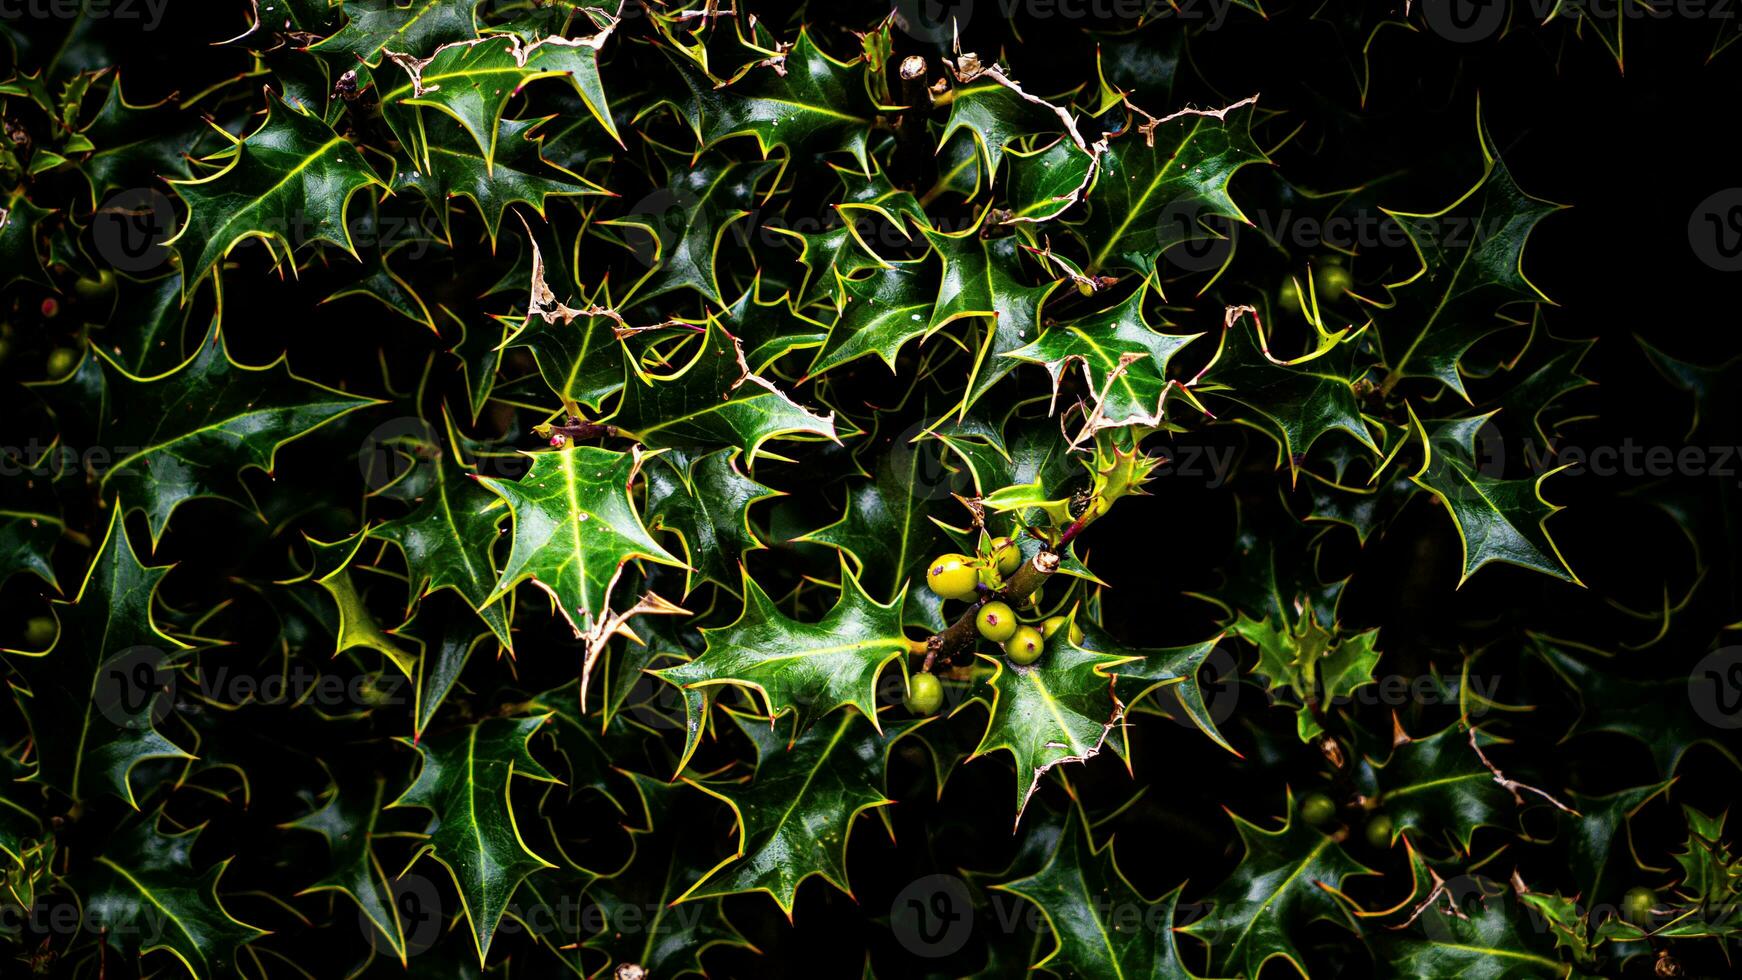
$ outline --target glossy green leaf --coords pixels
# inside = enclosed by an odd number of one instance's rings
[[[1181,929],[1211,944],[1211,974],[1257,976],[1271,959],[1284,959],[1305,975],[1299,942],[1308,925],[1320,919],[1341,920],[1333,895],[1350,877],[1372,873],[1348,855],[1337,841],[1300,821],[1294,799],[1290,792],[1283,826],[1271,831],[1230,813],[1246,853],[1227,879],[1201,899],[1211,905],[1211,912]]]
[[[43,652],[8,650],[5,657],[29,687],[19,694],[19,705],[28,719],[38,765],[38,778],[76,802],[104,793],[112,793],[138,808],[131,777],[135,767],[150,760],[187,758],[191,755],[159,733],[155,725],[168,713],[163,698],[169,684],[168,671],[188,646],[161,631],[155,619],[154,596],[169,567],[141,564],[123,527],[122,508],[117,504],[76,596],[70,603],[56,603],[53,612],[59,628],[52,645]]]
[[[742,732],[756,745],[758,761],[753,778],[741,788],[717,784],[691,783],[729,803],[737,819],[737,853],[687,889],[678,902],[755,891],[766,892],[790,920],[800,884],[815,875],[851,895],[847,872],[847,845],[853,826],[862,812],[891,803],[881,789],[887,751],[907,729],[882,735],[857,712],[844,712],[790,741],[759,718],[731,715]]]
[[[550,864],[530,851],[522,840],[510,798],[514,774],[536,780],[555,780],[528,752],[527,741],[546,721],[548,716],[512,719],[492,718],[415,743],[423,764],[416,779],[391,806],[418,806],[433,812],[436,821],[424,850],[448,869],[461,896],[480,964],[484,963],[507,902],[523,877]]]
[[[804,730],[822,716],[848,704],[874,719],[877,700],[877,680],[886,665],[911,649],[900,622],[900,596],[885,606],[867,596],[857,579],[843,567],[841,594],[832,608],[817,623],[805,623],[785,615],[746,572],[743,583],[744,612],[730,626],[703,630],[707,647],[691,662],[655,671],[657,677],[686,689],[728,684],[755,691],[770,719],[795,711],[799,728]]]
[[[219,157],[224,169],[210,176],[170,184],[188,205],[188,218],[169,243],[181,257],[185,286],[195,284],[240,242],[251,237],[282,248],[286,256],[309,242],[326,241],[355,256],[347,214],[352,195],[370,186],[386,187],[355,146],[318,118],[275,98],[264,124]]]
[[[644,461],[639,451],[622,453],[584,445],[530,454],[531,467],[520,480],[478,478],[478,482],[505,501],[513,520],[511,549],[497,585],[485,605],[500,600],[513,586],[530,579],[548,594],[559,612],[579,636],[603,619],[622,565],[638,558],[675,565],[682,564],[655,541],[645,527],[628,492]]]

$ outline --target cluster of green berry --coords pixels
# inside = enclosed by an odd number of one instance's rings
[[[981,558],[955,553],[940,555],[929,564],[926,577],[928,588],[942,599],[976,602],[974,624],[980,636],[1000,645],[1006,658],[1017,666],[1033,665],[1042,655],[1046,642],[1069,623],[1069,639],[1074,643],[1082,643],[1083,631],[1063,615],[1047,617],[1035,623],[1022,623],[1009,603],[995,597],[1007,578],[1020,568],[1023,560],[1018,543],[1009,536],[992,539]],[[925,671],[910,678],[906,707],[915,715],[930,715],[942,707],[942,686],[934,675]]]
[[[1315,791],[1304,794],[1299,803],[1301,817],[1310,825],[1322,829],[1329,829],[1338,818],[1338,807],[1334,800],[1324,792]],[[1363,830],[1365,838],[1372,847],[1380,849],[1390,848],[1394,835],[1395,825],[1391,816],[1381,811],[1368,818]]]
[[[1301,817],[1310,825],[1328,832],[1338,819],[1338,806],[1330,796],[1323,792],[1313,791],[1303,796],[1299,804]],[[1660,896],[1650,888],[1636,887],[1624,894],[1621,911],[1626,920],[1642,927],[1650,928]],[[1363,828],[1363,835],[1368,845],[1376,849],[1387,849],[1392,845],[1397,831],[1394,819],[1382,810],[1368,817]]]

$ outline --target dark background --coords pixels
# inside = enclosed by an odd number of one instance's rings
[[[1628,22],[1626,72],[1588,29],[1581,38],[1567,19],[1541,25],[1519,10],[1504,36],[1460,46],[1421,28],[1386,27],[1366,52],[1371,77],[1364,103],[1359,82],[1368,28],[1401,12],[1389,6],[1267,2],[1268,20],[1237,9],[1218,30],[1190,27],[1171,90],[1135,92],[1134,101],[1157,114],[1260,94],[1268,140],[1301,128],[1273,157],[1297,187],[1329,190],[1385,180],[1377,203],[1402,211],[1430,211],[1448,203],[1478,178],[1477,101],[1496,148],[1526,192],[1570,206],[1540,223],[1525,256],[1526,273],[1554,302],[1543,323],[1556,336],[1597,338],[1582,372],[1597,382],[1549,415],[1577,445],[1683,445],[1693,405],[1646,361],[1636,337],[1682,360],[1716,365],[1742,353],[1734,312],[1740,274],[1714,271],[1689,246],[1689,218],[1707,195],[1742,183],[1733,143],[1742,83],[1742,48],[1707,58],[1728,23],[1682,18]],[[1525,631],[1587,637],[1621,650],[1613,669],[1638,678],[1680,678],[1742,614],[1734,561],[1738,475],[1671,478],[1558,476],[1544,494],[1568,509],[1549,525],[1583,589],[1512,567],[1491,566],[1457,589],[1458,541],[1443,513],[1423,496],[1363,550],[1341,540],[1329,549],[1341,572],[1357,571],[1341,612],[1348,628],[1381,627],[1388,673],[1456,670],[1459,650],[1496,647],[1489,664],[1512,664]],[[869,818],[851,838],[852,899],[814,880],[803,887],[792,929],[760,894],[730,898],[727,913],[765,955],[723,950],[709,956],[722,975],[843,976],[865,947],[879,976],[968,973],[983,960],[978,939],[949,961],[920,962],[889,937],[886,914],[900,889],[927,873],[1000,869],[1011,857],[1009,771],[1003,759],[963,766],[936,802],[928,763],[901,753],[891,776],[895,846]],[[1071,785],[1096,809],[1141,797],[1112,821],[1123,868],[1140,891],[1155,896],[1188,879],[1188,900],[1222,878],[1240,856],[1223,808],[1259,821],[1281,814],[1286,785],[1301,793],[1324,763],[1292,737],[1292,711],[1264,709],[1258,688],[1243,685],[1225,731],[1247,759],[1222,754],[1191,729],[1150,719],[1133,727],[1135,781],[1110,753],[1070,772]],[[1149,498],[1124,504],[1084,539],[1097,572],[1116,587],[1105,597],[1109,630],[1145,646],[1187,642],[1212,631],[1217,611],[1187,594],[1215,592],[1222,578],[1238,500],[1264,504],[1285,488],[1268,446],[1221,427],[1186,439],[1241,448],[1241,469],[1230,487],[1164,477]],[[429,337],[357,300],[318,307],[320,269],[292,282],[265,272],[225,294],[227,333],[241,361],[261,362],[286,349],[299,374],[363,385],[377,369],[357,330],[395,350],[430,346]],[[1592,735],[1549,750],[1579,710],[1566,693],[1520,666],[1500,669],[1500,699],[1541,706],[1510,729],[1536,749],[1518,763],[1540,784],[1599,794],[1649,781],[1652,766],[1638,743]],[[238,33],[244,22],[234,5],[173,0],[164,27],[145,38],[116,34],[109,46],[135,102],[203,89],[249,70],[247,56],[209,43]],[[1024,3],[1012,21],[990,0],[971,9],[962,47],[999,60],[1031,90],[1056,94],[1093,77],[1096,42],[1131,25],[1110,18],[1040,18]],[[32,321],[39,295],[22,286],[7,292],[16,341],[5,369],[8,442],[44,431],[45,418],[16,381],[39,379],[46,350],[75,343],[78,317]],[[210,542],[235,539],[236,519],[203,502],[178,519],[161,552],[196,564],[165,590],[168,605],[193,605],[232,570],[212,563]],[[1715,811],[1735,799],[1738,772],[1715,751],[1697,747],[1682,765],[1681,800]],[[1185,323],[1279,285],[1299,261],[1254,262],[1178,313]],[[881,10],[876,4],[820,4],[800,13],[824,48],[843,56]],[[1516,846],[1510,853],[1534,888],[1572,889],[1550,852]],[[1660,806],[1636,832],[1657,857],[1679,841],[1679,817]],[[1333,926],[1316,964],[1360,975],[1370,969]],[[1659,608],[1688,594],[1699,574],[1687,535],[1712,559],[1693,598],[1657,640]],[[1708,508],[1687,534],[1652,503],[1676,494]],[[1698,445],[1742,445],[1735,414],[1704,418]],[[0,594],[9,618],[43,601],[17,577]],[[1406,878],[1401,856],[1356,845],[1357,858]],[[1234,199],[1260,192],[1261,168],[1248,168],[1233,183]],[[1414,715],[1417,730],[1453,720],[1444,706]],[[776,6],[738,0],[776,26],[789,20]],[[1354,261],[1357,282],[1377,280],[1382,262]],[[898,54],[942,52],[899,34]],[[225,881],[230,890],[248,885],[246,859]],[[60,42],[22,25],[39,52]],[[1477,402],[1505,383],[1471,382]],[[770,483],[799,487],[804,477],[773,472]],[[1055,784],[1041,791],[1042,806],[1064,802]],[[1363,724],[1384,726],[1382,709],[1364,708]],[[521,680],[538,690],[535,663]],[[61,573],[76,582],[79,558]]]

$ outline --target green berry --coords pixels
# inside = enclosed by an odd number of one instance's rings
[[[105,269],[96,278],[82,277],[77,280],[74,285],[74,291],[80,300],[86,302],[94,302],[105,298],[114,287],[115,277],[112,271]]]
[[[25,640],[31,650],[45,649],[54,639],[56,630],[54,620],[46,616],[37,616],[29,619],[26,625]]]
[[[1008,537],[999,537],[992,542],[992,558],[1000,575],[1009,576],[1017,570],[1021,563],[1022,558],[1019,547],[1015,541]]]
[[[1652,889],[1641,887],[1636,887],[1627,891],[1623,897],[1622,910],[1625,918],[1637,926],[1648,927],[1652,924],[1652,909],[1657,905],[1658,897]]]
[[[1301,300],[1300,291],[1294,279],[1290,278],[1284,282],[1281,288],[1279,300],[1281,306],[1290,312],[1298,312],[1301,308]]]
[[[941,708],[943,701],[943,693],[941,683],[935,675],[928,673],[921,673],[910,676],[908,686],[908,692],[904,704],[908,711],[917,716],[928,716],[934,714]]]
[[[1050,640],[1055,633],[1067,623],[1067,616],[1053,616],[1044,620],[1042,626],[1043,637]],[[1084,637],[1082,629],[1073,622],[1070,624],[1069,638],[1072,644],[1080,646]]]
[[[1337,810],[1336,804],[1323,792],[1310,792],[1303,797],[1300,804],[1300,812],[1303,819],[1311,826],[1322,827],[1335,819]]]
[[[950,553],[938,556],[929,566],[927,572],[927,586],[937,595],[946,599],[965,599],[976,595],[977,572],[966,555]]]
[[[76,349],[65,347],[53,349],[49,355],[47,363],[47,376],[51,379],[58,379],[70,374],[78,363],[79,353]]]
[[[1352,283],[1352,276],[1346,268],[1336,265],[1320,266],[1315,272],[1316,286],[1318,294],[1331,301],[1335,301],[1341,298]]]
[[[1370,819],[1365,828],[1365,837],[1368,844],[1375,848],[1387,850],[1391,845],[1394,828],[1394,822],[1390,816],[1383,813],[1379,813]]]
[[[994,642],[1001,643],[1011,638],[1016,631],[1018,624],[1014,613],[1009,605],[1001,601],[993,601],[982,606],[976,616],[976,624],[981,636]]]
[[[1027,665],[1036,661],[1040,656],[1044,647],[1044,639],[1039,631],[1031,626],[1024,625],[1016,628],[1012,636],[1004,643],[1005,654],[1011,662],[1020,665]]]

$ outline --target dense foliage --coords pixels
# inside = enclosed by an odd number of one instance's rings
[[[1737,574],[1739,348],[1719,301],[1742,258],[1742,194],[1710,140],[1735,112],[1734,23],[1660,3],[1648,19],[1593,5],[1234,2],[736,5],[605,0],[23,0],[0,7],[0,414],[4,703],[0,707],[0,974],[63,976],[1024,976],[1734,976],[1742,866],[1731,847],[1742,690],[1742,577]]]

